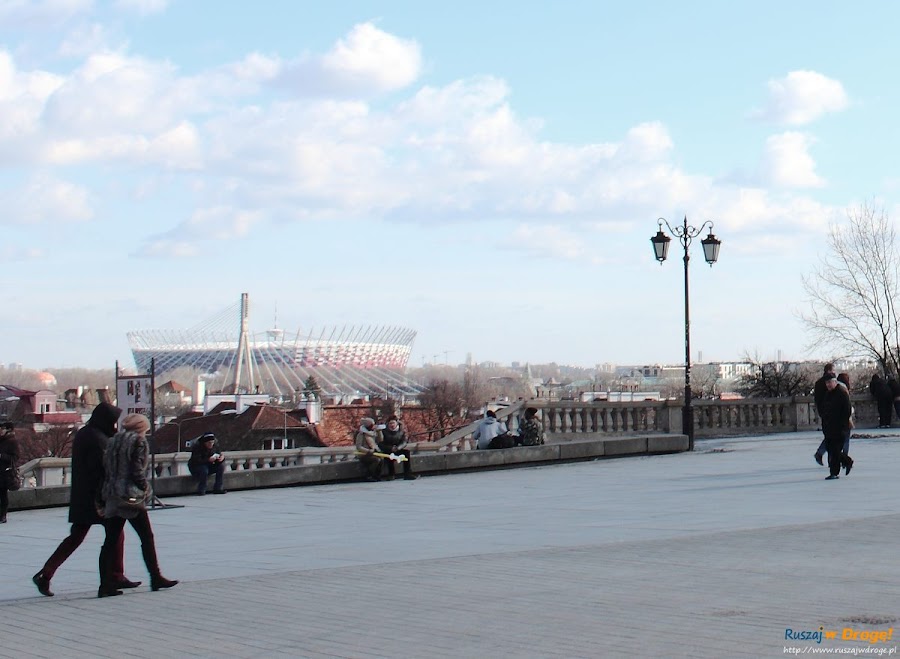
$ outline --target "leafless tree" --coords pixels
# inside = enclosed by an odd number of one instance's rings
[[[434,411],[434,430],[440,438],[444,436],[463,418],[466,408],[465,393],[462,384],[444,379],[433,380],[426,385],[425,390],[419,397],[420,406]]]
[[[804,278],[803,285],[809,299],[809,311],[800,317],[812,331],[816,345],[828,345],[850,356],[866,356],[874,359],[885,373],[897,374],[900,369],[900,316],[896,305],[900,294],[900,258],[894,226],[884,210],[865,204],[848,212],[849,226],[831,226],[828,239],[829,254],[815,270],[813,275]]]
[[[23,463],[33,459],[44,457],[71,457],[72,439],[76,428],[52,424],[46,432],[36,432],[29,428],[20,428],[16,430],[16,437],[19,444],[21,457]]]
[[[737,389],[742,395],[753,398],[767,398],[809,395],[813,389],[816,379],[820,374],[811,365],[785,361],[779,362],[762,362],[757,358],[745,356],[744,360],[751,364],[750,372],[739,379]]]

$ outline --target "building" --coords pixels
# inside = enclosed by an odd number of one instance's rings
[[[406,378],[404,374],[416,334],[415,330],[399,327],[359,325],[292,331],[276,328],[255,334],[249,332],[249,302],[245,293],[240,305],[231,307],[193,328],[185,330],[136,330],[127,334],[137,370],[148,373],[153,362],[157,376],[186,366],[205,374],[220,374],[234,386],[233,393],[261,391],[284,399],[293,399],[302,392],[309,377],[313,376],[321,389],[321,395],[344,397],[358,393],[395,397],[414,396],[421,391],[420,387]],[[250,376],[245,385],[243,375]]]

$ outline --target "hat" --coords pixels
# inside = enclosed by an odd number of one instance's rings
[[[213,441],[217,440],[215,434],[211,432],[207,432],[202,435],[199,439],[200,442],[204,443],[208,441]]]
[[[837,376],[832,372],[830,373],[825,373],[823,377],[825,378],[823,379],[827,381],[829,380],[833,380],[837,379]]]
[[[146,432],[150,427],[150,423],[146,416],[142,414],[128,414],[121,420],[120,426],[126,430],[138,432]]]

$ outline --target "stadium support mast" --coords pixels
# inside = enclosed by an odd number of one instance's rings
[[[246,361],[248,380],[247,392],[254,393],[253,385],[255,380],[253,370],[254,361],[253,356],[250,351],[248,322],[249,310],[249,293],[243,293],[241,297],[240,314],[240,331],[238,347],[237,362],[235,371],[234,388],[235,395],[240,392],[241,378],[244,361]]]

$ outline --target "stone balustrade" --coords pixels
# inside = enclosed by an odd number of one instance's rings
[[[515,433],[526,406],[533,406],[539,409],[548,445],[579,440],[680,434],[682,427],[682,409],[679,401],[593,402],[534,400],[518,402],[497,412],[497,416]],[[820,423],[811,397],[723,400],[697,400],[693,402],[696,438],[790,432],[815,429]],[[354,459],[354,447],[305,447],[296,449],[240,451],[226,452],[227,472],[231,474],[283,468],[342,463]],[[24,489],[70,485],[70,461],[66,458],[40,458],[20,467]],[[478,425],[477,420],[437,441],[412,443],[409,448],[417,456],[470,451],[476,447],[472,436]],[[189,476],[188,463],[190,452],[154,455],[157,478]],[[858,396],[854,401],[858,429],[877,426],[877,411],[873,400]]]

